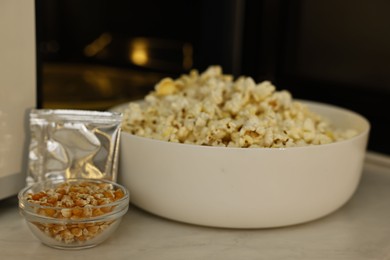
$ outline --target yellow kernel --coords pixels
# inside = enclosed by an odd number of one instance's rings
[[[103,194],[106,198],[114,199],[115,197],[112,191],[104,191]]]
[[[44,212],[46,216],[53,217],[55,215],[56,211],[55,209],[47,208],[43,210],[45,211]]]
[[[84,205],[88,204],[86,200],[82,199],[78,199],[75,201],[75,205],[81,207],[86,206]]]
[[[100,216],[104,214],[104,213],[101,209],[97,208],[95,209],[93,209],[92,215],[95,216]]]
[[[85,207],[83,208],[83,212],[82,216],[85,217],[91,217],[92,215],[92,208],[90,207]]]
[[[112,211],[112,207],[102,207],[101,210],[103,213],[108,213]]]
[[[65,195],[67,193],[65,189],[63,188],[59,188],[55,191],[58,193],[62,195]]]
[[[44,192],[40,192],[38,193],[34,194],[30,197],[34,200],[39,200],[44,197],[47,196]]]
[[[52,227],[52,232],[55,234],[59,233],[61,231],[65,230],[66,227],[62,225],[56,225]]]
[[[64,230],[59,233],[62,237],[64,239],[70,239],[74,237],[74,235],[67,229]]]
[[[57,201],[58,201],[56,197],[49,197],[47,200],[48,203],[52,205],[55,205]]]
[[[73,228],[70,230],[73,235],[77,237],[78,237],[82,236],[83,232],[82,234],[82,229],[78,228],[74,227],[76,228]]]
[[[63,208],[62,210],[61,208],[61,213],[63,217],[68,218],[70,218],[72,215],[72,209],[67,208]]]
[[[85,229],[87,229],[89,233],[95,233],[99,230],[99,226],[95,225],[94,226],[90,226]]]
[[[77,240],[80,241],[85,241],[86,239],[87,238],[83,235],[81,235],[77,237]]]
[[[114,193],[115,197],[115,200],[117,200],[124,197],[124,194],[122,190],[121,189],[117,189],[117,191],[116,189]]]
[[[96,202],[98,202],[98,205],[102,205],[107,204],[111,202],[113,202],[108,198],[104,198],[100,199]]]
[[[83,214],[83,209],[79,208],[73,208],[72,210],[72,214],[75,216],[81,217]]]

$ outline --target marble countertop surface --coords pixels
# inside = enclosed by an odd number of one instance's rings
[[[304,224],[281,228],[240,230],[204,227],[181,223],[158,217],[131,206],[117,230],[111,238],[96,247],[82,250],[62,250],[50,248],[42,244],[32,235],[23,219],[18,213],[17,198],[13,197],[0,201],[0,259],[8,260],[29,259],[135,259],[139,260],[146,259],[172,260],[177,259],[211,259],[215,260],[244,259],[297,259],[301,260],[326,259],[337,260],[342,259],[359,260],[376,259],[381,260],[390,259],[390,159],[386,156],[371,155],[367,157],[361,182],[358,189],[351,200],[339,210],[321,219]]]

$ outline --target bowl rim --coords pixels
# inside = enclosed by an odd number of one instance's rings
[[[130,193],[124,186],[119,184],[115,182],[104,179],[98,179],[76,178],[70,178],[67,179],[46,180],[34,183],[25,187],[18,192],[19,209],[29,214],[42,218],[57,220],[62,222],[66,221],[75,222],[89,222],[93,220],[101,218],[103,219],[107,217],[122,211],[124,207],[116,207],[119,206],[125,206],[129,204],[130,197]],[[96,209],[108,207],[114,207],[113,211],[99,216],[86,218],[74,219],[58,218],[41,215],[34,212],[33,209],[48,209],[59,210],[66,209],[66,207],[61,207],[42,205],[38,203],[29,202],[25,196],[29,190],[35,186],[40,185],[44,183],[50,183],[57,184],[67,182],[77,182],[79,181],[85,181],[98,183],[102,183],[102,182],[113,185],[119,188],[124,192],[124,196],[116,201],[101,205],[95,205],[97,206],[90,205],[89,207],[92,209]],[[83,206],[78,208],[84,208]]]
[[[331,143],[315,145],[314,144],[301,146],[283,147],[277,147],[279,148],[271,147],[237,147],[215,146],[202,145],[187,143],[171,142],[163,140],[155,139],[147,137],[138,136],[125,131],[121,130],[121,135],[133,138],[146,140],[149,142],[155,142],[163,144],[175,145],[193,147],[198,147],[195,149],[212,149],[235,150],[252,150],[259,151],[257,150],[268,151],[283,151],[303,149],[318,149],[319,147],[323,147],[334,146],[351,142],[364,136],[369,135],[371,129],[371,125],[369,120],[364,116],[350,109],[336,105],[332,104],[309,100],[299,99],[294,99],[293,102],[300,102],[305,105],[309,105],[320,106],[326,108],[337,110],[340,112],[354,116],[363,122],[365,128],[356,135],[350,138],[336,141]],[[131,101],[119,105],[112,108],[110,111],[120,111],[124,109],[129,103],[140,102],[138,101]]]
[[[118,209],[120,210],[110,212],[102,215],[93,217],[85,218],[74,219],[68,218],[58,218],[42,215],[39,214],[32,211],[28,211],[24,208],[20,208],[20,211],[27,221],[31,222],[40,221],[38,222],[44,221],[48,221],[53,224],[88,224],[94,222],[103,222],[113,220],[115,220],[121,217],[126,213],[128,209],[128,205],[125,206],[127,207],[122,207]]]

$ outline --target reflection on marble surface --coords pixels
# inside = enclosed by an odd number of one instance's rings
[[[367,163],[365,167],[362,182],[353,198],[341,209],[326,217],[306,224],[274,229],[252,229],[244,230],[211,228],[191,225],[172,221],[155,216],[134,207],[130,208],[115,235],[104,243],[95,248],[78,251],[61,251],[44,246],[34,238],[23,221],[18,215],[16,198],[11,198],[0,202],[0,251],[3,259],[42,259],[42,257],[60,259],[83,259],[87,257],[94,259],[205,259],[319,259],[349,259],[353,260],[368,259],[390,259],[390,209],[389,205],[390,195],[390,167]]]

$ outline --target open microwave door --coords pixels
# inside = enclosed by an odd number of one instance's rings
[[[27,145],[28,113],[30,109],[36,107],[37,102],[36,65],[35,16],[35,0],[1,0],[0,4],[0,110],[0,199],[15,195],[25,185],[25,181],[27,162]]]

